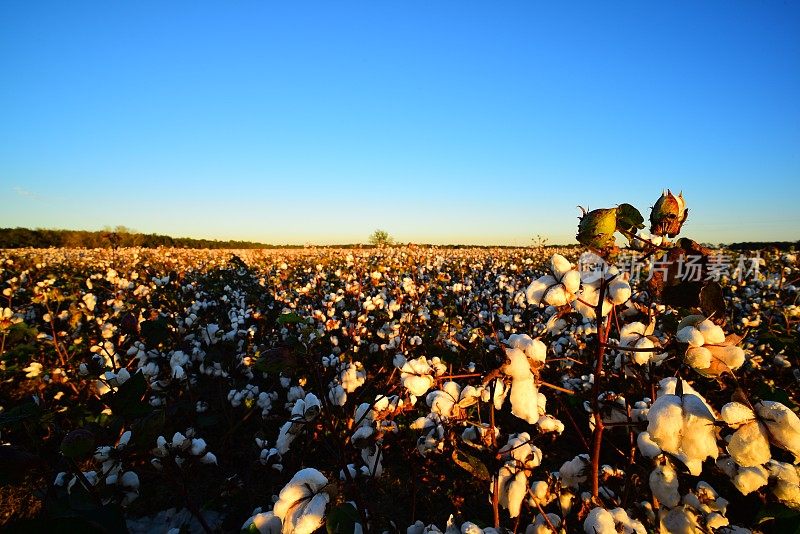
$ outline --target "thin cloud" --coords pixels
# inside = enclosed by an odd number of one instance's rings
[[[42,200],[42,196],[37,193],[28,190],[18,186],[14,186],[13,190],[18,196],[35,200]]]

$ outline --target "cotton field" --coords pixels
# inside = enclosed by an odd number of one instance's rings
[[[345,250],[217,251],[174,249],[21,249],[0,251],[1,334],[0,439],[1,521],[23,531],[74,528],[112,532],[315,532],[492,533],[786,532],[800,523],[800,445],[798,341],[800,269],[795,255],[766,250],[740,261],[736,252],[703,249],[703,258],[730,255],[729,269],[711,278],[713,261],[702,261],[702,279],[691,288],[657,263],[680,249],[689,257],[697,244],[665,241],[680,231],[680,218],[655,220],[649,234],[624,221],[622,206],[614,208],[615,226],[602,209],[586,214],[579,230],[580,248],[458,249],[412,246]],[[627,261],[618,250],[603,254],[614,231],[636,235]],[[684,199],[664,194],[662,205],[674,201],[684,213]],[[624,264],[632,258],[643,267],[635,276]]]

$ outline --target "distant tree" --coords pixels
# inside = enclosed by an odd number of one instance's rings
[[[391,245],[394,241],[394,240],[387,231],[381,229],[377,229],[370,235],[369,240],[370,244],[380,247],[385,246]]]

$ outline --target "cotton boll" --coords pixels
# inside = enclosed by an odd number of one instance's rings
[[[651,439],[662,449],[675,454],[679,450],[680,446],[681,435],[683,428],[683,415],[680,398],[674,395],[660,395],[652,406],[648,414],[648,432]]]
[[[575,270],[570,270],[561,278],[561,282],[564,287],[569,294],[573,295],[577,293],[580,287],[581,280],[580,273]]]
[[[696,326],[696,328],[702,335],[704,339],[704,344],[710,344],[717,345],[725,342],[725,334],[721,327],[715,324],[709,319],[705,319]]]
[[[526,290],[526,298],[529,304],[536,306],[541,304],[548,289],[558,284],[557,280],[552,275],[545,275],[533,281]]]
[[[779,447],[784,449],[792,453],[796,459],[800,459],[800,418],[783,404],[778,402],[765,400],[756,404],[755,408],[761,420],[768,429],[770,441]]]
[[[547,519],[540,513],[535,518],[534,522],[526,527],[525,534],[553,534],[555,531],[549,526],[551,525],[557,529],[561,526],[561,518],[557,515],[553,513],[547,513]]]
[[[559,254],[554,254],[551,259],[550,264],[550,268],[556,279],[562,279],[564,275],[573,270],[573,264],[563,256]]]
[[[626,302],[631,297],[631,289],[630,285],[627,281],[614,279],[608,286],[608,297],[611,302],[616,305],[620,305]]]
[[[661,516],[661,532],[667,532],[671,534],[695,534],[703,531],[698,522],[696,516],[691,510],[686,507],[677,507],[671,509]]]
[[[563,463],[559,471],[560,478],[564,487],[578,488],[580,484],[586,481],[588,476],[589,462],[589,456],[586,454],[581,454],[568,461]]]
[[[666,394],[659,397],[653,404],[648,414],[648,431],[653,441],[665,451],[675,455],[684,462],[694,476],[700,475],[702,461],[708,457],[717,458],[718,454],[714,429],[715,418],[702,398],[693,394],[685,394],[680,397],[674,395]]]
[[[660,465],[653,470],[649,477],[649,485],[653,494],[661,503],[670,508],[677,506],[680,501],[680,495],[678,491],[678,478],[677,473],[670,463],[664,465]]]
[[[697,347],[690,347],[685,354],[684,361],[690,366],[695,369],[707,369],[711,366],[712,360],[712,353],[708,348],[701,346]]]
[[[747,467],[739,468],[732,479],[733,484],[742,494],[746,495],[768,484],[768,480],[769,472],[762,466]]]
[[[642,455],[649,458],[654,458],[662,453],[661,449],[651,438],[648,432],[644,431],[638,434],[637,439],[637,446]]]
[[[514,474],[514,477],[507,486],[507,497],[506,502],[510,517],[514,518],[518,516],[520,512],[522,502],[527,494],[528,487],[527,484],[527,478],[522,470]]]
[[[730,369],[735,370],[742,366],[745,360],[745,354],[742,348],[734,345],[725,345],[721,346],[714,346],[709,349],[715,357],[725,363]]]
[[[743,467],[751,467],[764,464],[771,459],[771,455],[767,432],[765,426],[760,422],[752,421],[739,427],[731,438],[727,446],[728,452],[736,463]]]
[[[559,284],[549,288],[544,295],[544,301],[549,305],[560,307],[560,306],[564,306],[571,301],[570,296],[566,289],[563,285]]]
[[[615,527],[617,532],[621,532],[624,534],[646,534],[646,530],[644,526],[640,521],[632,519],[623,508],[613,508],[610,512],[615,522]]]
[[[588,514],[583,524],[584,530],[587,534],[617,534],[616,528],[613,515],[608,510],[599,507],[595,507]]]
[[[778,462],[773,460],[767,465],[771,476],[777,480],[773,488],[773,494],[785,505],[795,510],[800,510],[800,474],[797,467],[787,463]]]
[[[692,347],[701,347],[705,342],[705,338],[699,330],[693,326],[686,326],[678,331],[676,337],[680,342],[687,343]]]
[[[559,434],[563,432],[565,427],[563,423],[559,420],[551,415],[546,414],[541,416],[540,416],[536,424],[542,432],[555,432]]]
[[[538,421],[539,417],[538,400],[538,392],[532,376],[528,379],[514,379],[511,388],[511,392],[510,396],[512,408],[511,410],[512,414],[532,424]]]
[[[756,419],[755,413],[747,406],[738,402],[730,402],[723,406],[720,413],[720,418],[727,424],[735,428],[742,424],[752,421]]]

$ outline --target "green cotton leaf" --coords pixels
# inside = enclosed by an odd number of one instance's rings
[[[328,534],[352,534],[355,530],[355,526],[359,521],[359,515],[357,510],[352,503],[347,502],[339,505],[331,510],[326,519],[326,529]]]
[[[760,525],[767,522],[776,521],[773,527],[775,532],[794,532],[790,529],[786,530],[777,527],[780,525],[784,527],[790,526],[794,526],[796,533],[800,527],[800,511],[794,510],[782,504],[772,504],[764,506],[760,509],[755,519],[755,525]]]
[[[116,392],[108,392],[102,396],[103,401],[109,406],[114,414],[127,418],[136,418],[147,414],[152,411],[152,407],[143,398],[147,388],[147,382],[142,372],[138,371],[118,388]]]
[[[166,415],[164,409],[160,409],[152,412],[134,422],[132,426],[132,445],[138,449],[143,450],[150,450],[154,445],[158,436],[164,434],[164,428],[166,424]]]
[[[490,481],[491,479],[488,469],[484,463],[474,456],[462,450],[456,448],[453,452],[452,457],[453,461],[460,467],[479,479],[486,481]]]
[[[635,230],[644,228],[644,218],[635,207],[626,203],[618,205],[616,212],[616,219],[617,229],[620,231],[633,231],[635,234]]]
[[[32,401],[0,413],[0,428],[42,415],[42,412],[39,405]]]
[[[791,400],[788,393],[784,390],[779,388],[773,388],[761,381],[754,386],[754,393],[760,400],[764,400],[778,402],[785,405],[788,409],[794,409],[796,405]]]
[[[284,324],[293,324],[302,323],[306,320],[301,316],[293,312],[289,313],[283,314],[279,316],[277,320],[279,324],[283,325]]]
[[[166,318],[162,317],[156,318],[158,319],[143,321],[140,326],[141,335],[145,343],[149,347],[155,347],[167,341],[169,337],[169,327]]]

